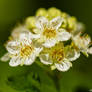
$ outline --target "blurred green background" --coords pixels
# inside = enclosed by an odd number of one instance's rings
[[[3,44],[8,38],[12,29],[16,24],[16,23],[20,23],[22,21],[27,17],[35,14],[35,12],[37,9],[42,7],[45,8],[55,7],[60,9],[65,12],[69,13],[70,15],[75,16],[77,17],[79,21],[83,22],[86,26],[86,33],[88,33],[92,38],[92,0],[0,0],[0,56],[1,56],[6,52],[4,46],[3,48]],[[55,86],[55,84],[53,83],[58,80],[57,78],[54,78],[54,82],[53,81],[46,72],[45,74],[44,71],[41,67],[40,67],[35,64],[34,64],[31,66],[27,66],[12,68],[6,63],[0,62],[0,92],[57,92]],[[91,91],[88,91],[92,89],[92,56],[89,56],[89,58],[87,58],[82,55],[81,56],[77,61],[73,62],[73,67],[67,72],[61,73],[62,76],[61,77],[59,81],[60,87],[60,92],[89,92]],[[57,70],[56,73],[58,73]]]

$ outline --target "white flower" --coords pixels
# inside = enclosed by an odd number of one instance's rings
[[[89,52],[90,55],[92,52],[92,48],[89,48],[91,44],[91,38],[87,35],[83,35],[82,37],[80,32],[78,35],[72,37],[72,39],[74,43],[77,48],[78,50],[79,48],[79,51],[86,55],[87,57]]]
[[[64,29],[60,28],[60,27],[62,24],[64,19],[60,18],[62,17],[57,17],[49,21],[47,18],[43,17],[38,17],[36,23],[36,28],[37,26],[36,32],[38,29],[38,33],[36,33],[40,36],[39,37],[38,41],[43,43],[42,44],[42,45],[48,48],[54,46],[57,42],[61,41],[65,41],[69,39],[70,39],[71,36],[70,33],[69,33]]]
[[[35,35],[30,32],[24,25],[18,25],[20,26],[16,27],[12,30],[11,37],[12,39],[10,40],[14,39],[12,40],[19,39],[21,33],[24,34],[26,35],[24,36],[27,36],[29,34],[32,39],[36,38],[35,39],[39,37],[39,35]]]
[[[60,71],[67,71],[72,65],[73,64],[69,61],[73,61],[77,59],[78,57],[79,59],[80,53],[76,52],[76,50],[71,48],[71,46],[64,47],[62,43],[60,43],[56,44],[54,47],[50,48],[44,48],[42,52],[41,52],[39,56],[42,63],[47,65],[51,65],[52,70],[54,68],[56,68]]]
[[[34,43],[33,41],[32,43],[32,40],[30,36],[30,33],[26,34],[25,33],[21,33],[19,37],[19,39],[10,41],[7,43],[6,48],[8,50],[8,54],[9,53],[11,58],[9,64],[11,66],[16,66],[25,64],[26,65],[30,65],[34,62],[36,58],[39,54],[42,49],[41,47],[37,47]]]
[[[12,30],[11,37],[14,39],[18,39],[21,33],[25,32],[25,33],[30,31],[24,27],[26,26],[22,25],[20,25],[16,27]]]
[[[84,24],[83,24],[79,22],[74,25],[76,25],[75,30],[74,30],[70,33],[74,36],[75,36],[81,32],[82,32],[86,29],[85,28]]]

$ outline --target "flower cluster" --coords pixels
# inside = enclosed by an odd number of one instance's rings
[[[88,35],[84,33],[84,26],[82,23],[78,22],[76,18],[67,14],[68,13],[63,12],[58,9],[54,8],[51,8],[47,10],[43,8],[42,8],[37,11],[35,16],[31,16],[26,19],[24,23],[25,24],[20,25],[13,29],[13,30],[10,37],[5,46],[8,52],[0,59],[3,61],[7,61],[10,59],[9,65],[15,67],[13,66],[24,65],[31,65],[35,60],[38,56],[42,64],[49,65],[53,71],[53,69],[57,69],[60,71],[67,71],[72,65],[72,61],[74,61],[78,58],[80,57],[80,53],[82,53],[88,57],[88,54],[92,54],[91,39]]]

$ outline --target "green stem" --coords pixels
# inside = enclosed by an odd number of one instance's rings
[[[61,77],[61,73],[57,71],[55,71],[54,74],[54,81],[57,91],[60,92],[60,86],[59,81]]]
[[[45,71],[48,75],[49,76],[53,79],[55,85],[57,90],[57,92],[60,92],[60,86],[59,81],[61,77],[61,72],[60,72],[56,70],[53,71],[49,68],[45,66],[41,63],[40,63],[38,59],[36,62],[37,66],[38,65],[45,70]]]

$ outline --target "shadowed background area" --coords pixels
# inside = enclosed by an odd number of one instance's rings
[[[73,16],[76,16],[79,21],[83,22],[86,26],[86,33],[87,33],[92,37],[92,16],[92,0],[0,0],[0,56],[2,56],[5,52],[5,48],[4,50],[3,44],[8,38],[13,27],[16,26],[17,23],[21,23],[26,17],[30,16],[35,15],[35,11],[39,8],[46,8],[55,7],[61,10],[62,11],[66,12]],[[73,66],[68,72],[62,73],[62,76],[60,82],[61,87],[60,88],[60,92],[90,92],[88,91],[92,89],[92,56],[89,56],[89,58],[87,58],[82,55],[81,56],[77,61],[73,62]],[[20,67],[12,68],[6,63],[0,62],[0,92],[40,92],[39,90],[40,90],[38,86],[35,87],[32,86],[32,88],[36,89],[38,87],[38,89],[34,91],[27,90],[23,90],[24,87],[27,88],[24,86],[22,86],[19,90],[18,88],[16,89],[17,86],[22,84],[21,81],[22,80],[17,81],[19,79],[15,77],[19,77],[21,80],[22,73],[24,74],[22,75],[25,76],[25,72],[30,70],[31,69],[35,67],[35,63],[31,66],[25,67],[26,66]],[[54,87],[52,81],[52,89],[47,88],[50,90],[45,92],[51,92],[53,91],[51,91]],[[12,81],[17,85],[14,86],[10,86],[15,84],[11,84],[11,80]],[[43,74],[44,80],[45,81],[51,80],[52,79],[45,80],[45,74]],[[51,84],[50,84],[46,82],[43,82],[47,84],[46,86]],[[21,84],[17,84],[14,82],[18,82]],[[10,77],[14,75],[13,79]],[[24,76],[23,78],[23,80],[25,80],[25,78]],[[35,69],[34,72],[36,72]],[[13,80],[17,80],[15,81],[13,81]],[[43,92],[42,90],[40,91]],[[8,83],[9,81],[9,85]],[[44,83],[43,85],[45,85]],[[54,89],[54,91],[56,92]],[[42,73],[42,70],[41,71]],[[39,73],[40,75],[40,72]],[[16,76],[17,75],[19,76]],[[39,84],[39,81],[38,82]]]

